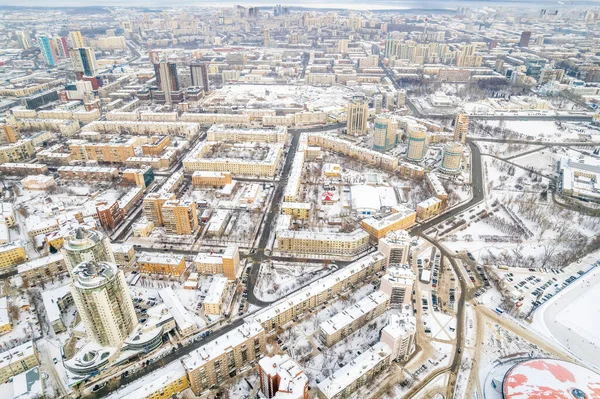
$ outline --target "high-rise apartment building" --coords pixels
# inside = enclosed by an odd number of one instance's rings
[[[4,144],[15,143],[21,139],[20,129],[18,124],[3,124],[0,139],[0,144]]]
[[[444,171],[452,173],[459,171],[463,155],[463,147],[460,143],[454,142],[448,142],[443,146],[442,157],[442,163],[441,167]]]
[[[392,349],[391,360],[398,360],[402,361],[407,359],[414,349],[416,326],[416,318],[408,314],[402,313],[400,314],[391,314],[389,318],[388,324],[381,332],[380,342],[387,344]]]
[[[179,90],[179,82],[177,74],[177,67],[175,63],[169,62],[161,62],[154,65],[155,75],[157,83],[159,90],[163,92],[166,104],[172,104],[173,100],[172,96],[174,92]]]
[[[48,65],[52,67],[56,65],[57,59],[56,51],[55,50],[53,41],[46,35],[39,36],[39,39],[42,53]]]
[[[407,265],[394,264],[387,268],[386,273],[381,279],[380,290],[390,296],[390,301],[389,303],[391,308],[402,308],[407,305],[410,305],[412,296],[412,292],[414,284],[416,278],[414,273],[411,268]]]
[[[198,227],[198,220],[196,207],[196,203],[193,201],[169,200],[162,205],[162,216],[164,225],[168,234],[189,235],[195,232]]]
[[[397,264],[409,264],[409,253],[412,240],[408,233],[404,230],[397,230],[390,232],[385,236],[379,240],[378,246],[378,250],[386,256],[387,262],[386,266]]]
[[[397,129],[391,118],[384,116],[378,116],[375,120],[374,124],[373,137],[373,149],[379,151],[386,151],[394,148],[397,143]]]
[[[18,45],[19,43],[20,48],[24,49],[28,49],[32,47],[32,43],[30,35],[28,31],[17,31],[16,33],[17,39]]]
[[[347,116],[347,135],[362,136],[367,133],[367,124],[369,112],[367,98],[360,96],[355,96],[350,101],[348,105]]]
[[[85,47],[85,44],[83,36],[82,36],[80,31],[71,31],[73,32],[69,32],[69,39],[71,46],[71,48],[81,48]]]
[[[74,233],[66,237],[61,251],[67,268],[70,272],[79,264],[83,262],[106,262],[115,263],[114,256],[110,244],[109,238],[99,231],[95,230],[87,230],[79,227]]]
[[[532,32],[530,31],[523,31],[520,38],[519,45],[521,47],[528,47],[530,39],[531,39]]]
[[[175,194],[171,193],[163,193],[159,192],[157,193],[151,193],[146,196],[143,201],[143,211],[146,217],[149,221],[153,222],[155,226],[163,226],[164,222],[162,212],[162,208],[165,203],[170,200],[175,200]]]
[[[465,144],[468,131],[469,119],[468,115],[460,113],[456,115],[454,130],[454,141],[459,143]]]
[[[260,360],[258,364],[258,368],[260,381],[260,389],[265,396],[270,399],[308,399],[308,379],[300,365],[286,354],[269,357],[265,357]]]
[[[80,48],[73,48],[70,53],[70,55],[73,65],[73,67],[78,79],[80,79],[84,76],[96,76],[97,71],[98,67],[93,49],[89,47],[84,47]]]
[[[119,348],[136,326],[138,322],[132,300],[129,294],[126,281],[123,273],[114,263],[106,262],[82,262],[71,271],[73,281],[71,287],[71,292],[78,311],[84,324],[88,337],[101,345]]]
[[[208,75],[208,64],[204,62],[198,63],[192,63],[190,66],[191,80],[192,86],[200,87],[206,92],[210,91],[210,87]]]
[[[421,161],[425,157],[427,149],[427,133],[425,129],[417,128],[409,130],[408,137],[408,142],[407,159],[414,161]]]

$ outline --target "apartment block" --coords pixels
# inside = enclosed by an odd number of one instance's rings
[[[199,253],[196,257],[194,261],[195,266],[198,273],[207,275],[222,274],[230,280],[235,280],[240,274],[240,270],[239,247],[235,246],[228,246],[222,254],[210,253],[211,254]]]
[[[225,125],[212,125],[207,132],[207,140],[219,142],[221,141],[238,143],[243,142],[283,143],[287,141],[288,136],[286,127],[280,126],[271,129],[261,128],[263,129],[253,128],[239,128],[229,127]]]
[[[387,264],[386,266],[399,264],[404,265],[409,263],[409,257],[412,240],[409,234],[404,230],[391,231],[384,237],[379,240],[378,245],[378,250],[384,254],[387,258]]]
[[[389,266],[386,270],[386,274],[381,279],[380,290],[385,293],[390,297],[390,307],[393,308],[400,309],[407,305],[411,305],[412,291],[416,277],[409,265],[399,265],[397,264]]]
[[[31,139],[23,139],[6,145],[0,146],[0,163],[16,163],[25,162],[30,160],[34,158],[35,154],[35,149],[33,143]]]
[[[246,323],[232,331],[216,339],[194,351],[182,361],[187,373],[192,391],[197,395],[212,387],[220,386],[224,381],[237,374],[243,369],[254,364],[266,350],[265,331],[258,322]]]
[[[40,258],[18,265],[17,270],[22,279],[34,284],[38,282],[52,280],[68,272],[62,253],[57,253],[44,257]]]
[[[436,197],[431,197],[427,199],[418,203],[416,208],[417,216],[418,220],[425,220],[440,213],[444,208],[444,202]]]
[[[18,176],[29,175],[48,174],[48,169],[47,165],[41,164],[15,163],[0,163],[0,171],[2,174]]]
[[[318,399],[338,399],[349,398],[351,394],[361,387],[373,382],[378,375],[389,366],[392,352],[389,346],[385,343],[379,342],[337,371],[331,376],[318,384]]]
[[[416,212],[413,210],[400,205],[392,207],[392,213],[389,215],[378,219],[374,217],[367,218],[362,221],[362,229],[368,233],[373,241],[377,241],[391,231],[406,229],[414,225],[416,218]]]
[[[176,277],[180,277],[184,273],[186,266],[185,258],[181,255],[173,254],[142,254],[138,257],[137,261],[140,272],[148,274],[154,274],[167,275]]]
[[[258,364],[258,370],[260,381],[260,387],[261,391],[267,398],[274,399],[308,399],[308,378],[298,363],[286,354],[269,357],[263,357]]]
[[[196,187],[205,187],[222,188],[226,185],[232,183],[231,173],[227,172],[195,171],[192,176],[192,184]]]
[[[7,351],[0,353],[0,383],[5,383],[12,377],[37,366],[39,366],[38,354],[33,341],[29,341]]]
[[[74,142],[69,145],[69,149],[73,158],[77,160],[104,162],[107,163],[124,163],[129,158],[135,156],[135,153],[133,143],[134,139],[129,141],[116,143],[112,142],[108,143],[84,143]]]
[[[414,350],[416,326],[416,318],[409,314],[402,313],[398,314],[390,314],[387,326],[382,329],[380,341],[383,343],[388,345],[391,350],[391,359],[392,361],[396,360],[405,361]]]
[[[9,267],[17,265],[26,261],[27,257],[24,247],[19,244],[15,243],[8,243],[0,246],[0,271],[6,271]]]
[[[356,303],[350,307],[345,309],[331,318],[321,323],[319,335],[321,341],[330,347],[349,336],[353,333],[372,320],[384,313],[389,303],[390,299],[389,295],[381,291],[376,291]]]
[[[218,143],[209,141],[203,141],[190,151],[190,154],[183,162],[184,171],[188,173],[198,171],[229,172],[234,176],[252,176],[271,177],[275,176],[276,170],[283,153],[283,144],[278,143],[262,144],[252,144],[248,143],[231,145],[231,150],[237,150],[246,154],[253,152],[264,152],[264,156],[259,160],[251,160],[240,158],[208,157],[211,152],[216,148]]]
[[[288,202],[284,202],[281,206],[281,210],[282,214],[286,215],[290,215],[293,219],[301,219],[306,220],[310,218],[311,208],[311,203]]]
[[[196,208],[196,203],[193,201],[169,200],[164,203],[162,207],[162,217],[164,226],[168,234],[185,235],[192,235],[198,228],[198,218]]]
[[[218,276],[213,278],[213,281],[210,286],[206,296],[204,300],[204,310],[206,314],[214,315],[218,315],[222,314],[225,310],[224,305],[225,296],[227,295],[227,291],[228,279],[225,277],[220,277]]]
[[[154,180],[154,174],[152,166],[145,166],[138,169],[129,168],[123,171],[122,175],[123,181],[129,183],[133,183],[139,187],[144,189],[148,187]]]
[[[175,194],[169,193],[158,192],[156,193],[150,193],[144,198],[143,203],[143,210],[144,214],[149,221],[153,222],[155,226],[163,226],[163,221],[162,208],[165,203],[171,200],[175,200]]]
[[[74,166],[63,166],[58,168],[58,172],[61,178],[69,180],[84,180],[88,181],[99,180],[106,181],[118,178],[118,169],[109,167],[96,167]]]
[[[152,142],[145,144],[141,146],[143,154],[147,156],[158,156],[163,153],[167,147],[171,145],[171,141],[170,136],[159,136],[157,137],[152,137]]]
[[[303,314],[316,308],[369,276],[379,272],[385,266],[385,256],[379,252],[375,252],[318,281],[314,282],[295,293],[267,307],[255,315],[254,321],[260,323],[266,331],[271,331],[280,326],[284,325]]]

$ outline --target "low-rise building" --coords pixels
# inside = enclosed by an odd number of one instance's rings
[[[204,275],[223,274],[228,280],[234,280],[239,276],[241,269],[239,255],[239,247],[234,245],[235,246],[228,246],[223,253],[199,253],[194,260],[195,267],[197,272]]]
[[[55,289],[45,290],[42,293],[43,304],[51,326],[55,334],[58,334],[64,331],[66,331],[68,326],[65,326],[61,315],[68,310],[70,306],[74,304],[73,296],[70,290],[70,285],[67,284]]]
[[[222,314],[225,309],[223,308],[225,298],[227,293],[227,289],[228,279],[225,277],[214,277],[213,281],[210,286],[208,292],[204,301],[204,309],[206,314],[217,315]]]
[[[444,208],[444,201],[436,197],[431,197],[427,199],[418,203],[416,208],[417,216],[418,220],[425,220],[440,213]]]
[[[343,310],[324,322],[320,324],[319,338],[329,347],[344,339],[359,329],[370,321],[379,316],[386,310],[390,299],[389,295],[381,291],[376,291],[362,299],[350,307]]]
[[[27,280],[31,285],[41,281],[47,281],[52,280],[68,272],[64,260],[62,253],[56,253],[45,257],[38,258],[22,264],[18,265],[17,271],[23,280]]]
[[[51,176],[41,175],[30,175],[21,180],[21,184],[24,189],[33,190],[47,190],[51,188],[56,186],[55,178]]]
[[[198,331],[198,327],[194,321],[194,316],[188,312],[173,290],[169,287],[159,290],[159,294],[165,305],[168,310],[174,318],[178,333],[183,337],[190,336]]]
[[[123,267],[129,268],[134,266],[137,260],[135,250],[133,244],[122,243],[124,244],[112,244],[112,249],[115,261],[118,266]]]
[[[235,142],[233,143],[250,142],[277,143],[286,143],[288,135],[286,126],[279,126],[271,129],[263,128],[236,128],[223,125],[212,125],[207,132],[207,141],[224,142]]]
[[[301,219],[306,220],[310,218],[311,205],[310,203],[288,202],[284,202],[281,206],[281,212],[285,215],[289,215],[295,219]]]
[[[411,227],[416,222],[416,212],[413,210],[400,205],[392,207],[392,213],[387,216],[378,219],[374,217],[367,218],[362,221],[362,229],[368,233],[373,241],[377,241],[390,232]]]
[[[222,188],[228,184],[230,184],[232,181],[231,173],[227,172],[200,171],[195,171],[192,176],[192,184],[196,187],[205,187]]]
[[[39,366],[39,362],[35,345],[33,341],[29,341],[4,352],[0,353],[0,383],[6,383],[11,377],[21,373],[34,367]]]
[[[8,298],[5,296],[0,297],[0,335],[3,335],[12,331],[12,326],[10,318],[8,303]]]
[[[88,181],[93,180],[102,180],[109,181],[118,178],[118,169],[110,167],[96,167],[74,166],[63,166],[58,168],[58,172],[61,178],[68,180],[84,180]]]
[[[158,274],[179,277],[184,273],[186,266],[185,258],[181,255],[175,254],[146,254],[144,253],[139,256],[137,261],[140,272],[148,274]]]
[[[25,250],[23,246],[17,243],[10,243],[8,244],[0,245],[0,272],[4,272],[6,269],[24,262],[27,260],[27,256]]]
[[[258,322],[246,323],[232,331],[223,335],[194,351],[186,358],[181,361],[186,369],[192,390],[197,396],[204,391],[212,387],[221,385],[224,381],[238,373],[242,369],[255,363],[266,350],[265,331]]]

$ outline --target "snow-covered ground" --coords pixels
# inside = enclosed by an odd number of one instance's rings
[[[596,267],[575,282],[557,294],[551,299],[538,308],[534,314],[532,326],[540,333],[559,344],[573,354],[598,370],[600,370],[600,321],[600,267]],[[597,259],[598,253],[588,256],[588,260]]]
[[[324,264],[318,263],[311,263],[272,262],[274,263],[262,263],[258,281],[254,288],[254,292],[257,297],[264,301],[274,301],[307,284],[321,277],[330,272],[329,269],[324,268]]]

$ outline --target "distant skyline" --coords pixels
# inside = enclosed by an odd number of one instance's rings
[[[0,0],[0,6],[27,7],[46,7],[50,8],[65,7],[90,7],[94,6],[119,7],[157,7],[164,8],[188,6],[193,7],[220,7],[237,5],[267,7],[279,4],[291,7],[352,9],[363,10],[402,9],[406,10],[415,9],[446,9],[451,10],[459,6],[474,7],[499,7],[504,6],[530,8],[547,8],[551,9],[592,7],[600,5],[600,0],[547,1],[543,0],[462,0],[452,1],[436,0],[430,1],[404,0],[380,0],[368,3],[361,1],[331,0],[327,2],[312,0],[299,2],[286,0],[281,1],[273,0],[245,1],[228,0],[218,1],[200,2],[189,0],[176,0],[167,2],[159,0],[132,0],[125,3],[118,0],[57,0],[50,3],[44,0],[27,0],[17,4],[13,1]]]

